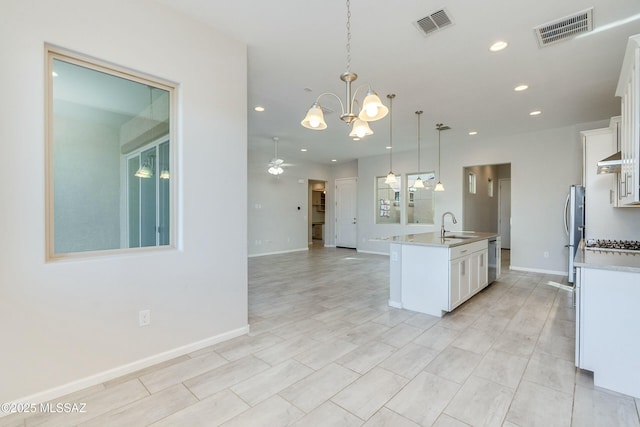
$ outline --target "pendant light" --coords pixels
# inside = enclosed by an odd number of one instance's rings
[[[284,162],[283,160],[278,158],[277,147],[279,139],[278,137],[273,137],[274,145],[274,157],[269,164],[268,173],[277,176],[284,172],[282,165]]]
[[[417,133],[418,155],[418,172],[421,173],[420,159],[421,161],[420,138],[420,118],[424,111],[420,110],[415,112],[417,119]],[[424,184],[420,176],[418,176],[414,183],[412,187],[418,189],[425,188]]]
[[[441,171],[440,162],[440,153],[441,149],[440,148],[441,146],[440,141],[441,135],[441,131],[450,129],[450,127],[442,124],[442,123],[435,124],[438,131],[438,175],[439,179],[434,189],[434,191],[440,192],[444,192],[445,190],[443,185],[440,180]]]
[[[142,166],[135,172],[134,176],[140,178],[152,178],[154,174],[154,155],[150,154],[144,162]]]
[[[350,21],[351,17],[350,4],[350,0],[346,0],[347,18],[346,26],[347,32],[347,41],[346,45],[347,55],[347,62],[346,71],[340,75],[340,79],[346,84],[346,98],[344,104],[339,96],[333,93],[327,92],[320,94],[308,111],[301,123],[303,127],[313,130],[322,130],[328,128],[324,118],[322,108],[318,101],[325,95],[330,95],[338,99],[341,106],[342,113],[339,118],[349,125],[353,123],[353,128],[349,135],[351,138],[361,138],[365,136],[373,134],[373,132],[369,127],[368,122],[379,120],[386,116],[388,112],[387,107],[383,104],[378,96],[368,84],[357,87],[352,96],[352,84],[358,77],[356,73],[351,72],[350,68],[351,60],[351,26]],[[361,104],[357,103],[356,96],[359,90],[367,86],[367,94]],[[359,112],[353,108],[358,105],[362,105]]]
[[[392,105],[393,99],[397,95],[393,94],[388,94],[387,97],[389,100],[389,116],[390,124],[389,129],[390,133],[389,144],[389,155],[390,165],[389,172],[385,180],[385,184],[393,184],[397,182],[396,176],[392,170],[392,157],[393,145],[392,122]]]

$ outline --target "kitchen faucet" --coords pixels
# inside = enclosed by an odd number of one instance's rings
[[[441,238],[443,238],[445,237],[445,233],[449,230],[445,230],[444,223],[445,216],[447,215],[447,214],[451,216],[453,224],[455,224],[458,222],[457,221],[454,214],[452,212],[448,211],[442,214],[441,227]]]

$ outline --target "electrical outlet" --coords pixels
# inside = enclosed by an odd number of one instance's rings
[[[546,258],[549,258],[549,253],[548,251],[544,251],[543,255],[545,259]]]
[[[151,321],[150,314],[150,309],[145,309],[147,310],[143,310],[139,311],[139,326],[145,326],[149,325]]]

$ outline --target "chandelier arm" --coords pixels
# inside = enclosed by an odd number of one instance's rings
[[[359,90],[366,86],[367,87],[370,89],[371,87],[369,83],[361,85],[360,86],[356,88],[350,100],[350,106],[352,106],[355,104],[359,104],[357,101],[356,97]]]
[[[325,95],[330,95],[336,98],[339,102],[341,106],[342,113],[343,115],[345,114],[345,110],[344,105],[342,101],[339,96],[331,92],[324,92],[317,97],[316,102],[317,103],[319,103],[320,98],[324,96]]]

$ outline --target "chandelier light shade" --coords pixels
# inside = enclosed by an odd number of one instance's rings
[[[421,159],[421,151],[420,128],[420,118],[424,111],[420,110],[415,112],[417,119],[417,133],[418,155],[418,173],[422,172],[421,171],[421,165],[420,167]],[[418,176],[413,185],[413,188],[418,189],[425,188],[424,184],[420,176]]]
[[[324,120],[324,116],[317,100],[308,111],[305,117],[301,123],[306,128],[314,130],[323,130],[327,128],[327,124]]]
[[[368,127],[368,122],[379,120],[385,117],[388,113],[388,109],[381,101],[377,94],[372,89],[370,85],[363,85],[357,88],[352,93],[352,84],[358,77],[356,73],[351,72],[350,68],[351,58],[351,31],[350,20],[351,16],[350,5],[350,0],[346,0],[347,16],[347,41],[346,45],[347,49],[347,64],[346,71],[340,75],[340,79],[345,83],[345,102],[336,94],[330,92],[326,92],[319,95],[316,100],[310,108],[301,123],[303,127],[313,130],[325,130],[327,127],[319,100],[326,95],[332,96],[338,99],[341,107],[341,112],[340,119],[349,125],[353,124],[353,128],[349,135],[353,138],[361,138],[373,134],[373,131]],[[367,86],[367,94],[362,103],[359,111],[355,111],[359,104],[357,101],[356,96],[359,90]]]
[[[352,127],[352,131],[350,132],[349,136],[353,138],[362,138],[370,135],[374,133],[370,128],[367,122],[358,118],[354,122]]]
[[[450,127],[442,124],[442,123],[435,124],[438,131],[438,175],[439,179],[434,189],[434,191],[439,192],[444,192],[445,190],[444,186],[440,180],[441,169],[440,164],[441,131],[450,129]]]
[[[389,155],[390,165],[389,172],[385,180],[385,184],[392,184],[397,182],[396,176],[392,170],[392,162],[393,140],[393,135],[392,131],[393,126],[392,119],[392,105],[393,99],[397,95],[393,94],[388,94],[387,97],[389,100],[389,107],[390,115],[389,113],[390,123],[389,128],[390,132],[389,145]]]
[[[387,115],[389,110],[381,101],[377,94],[371,90],[370,86],[367,95],[363,102],[363,107],[358,117],[362,120],[367,122],[379,120]]]

